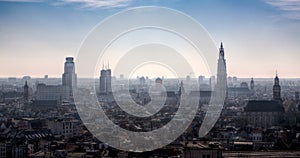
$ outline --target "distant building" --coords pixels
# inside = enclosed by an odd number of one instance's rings
[[[208,104],[209,104],[210,101],[212,96],[212,91],[191,91],[188,95],[190,96],[188,97],[195,98],[199,98],[199,105]]]
[[[214,89],[215,85],[215,76],[211,76],[209,80],[209,87],[211,87],[211,89]]]
[[[53,109],[57,108],[57,106],[60,102],[57,100],[33,100],[31,104],[31,105],[34,109],[35,111],[35,107],[37,109]]]
[[[162,85],[163,84],[163,80],[161,78],[157,78],[155,81],[155,84],[161,84]]]
[[[27,157],[26,152],[27,154],[27,147],[24,145],[19,145],[11,143],[0,143],[0,158],[25,158]]]
[[[217,83],[214,89],[214,94],[212,95],[219,96],[217,97],[221,98],[225,97],[223,98],[226,100],[228,96],[227,79],[227,70],[226,65],[225,54],[223,46],[223,44],[221,41],[221,45],[219,51],[218,67],[217,72]],[[220,104],[221,104],[221,102],[217,103]]]
[[[214,94],[217,96],[227,95],[227,70],[226,66],[225,53],[223,45],[223,43],[222,42],[219,51],[219,55],[217,73],[217,81],[215,85],[215,76],[211,76],[211,77],[209,80],[209,84],[208,86],[204,86],[204,84],[201,84],[200,87],[200,91],[191,91],[188,95],[193,98],[199,98],[199,105],[206,104],[207,104],[210,102],[211,98],[213,95]],[[199,81],[200,83],[200,78]]]
[[[186,77],[186,82],[189,83],[191,79],[191,78],[188,74]]]
[[[225,89],[226,87],[227,89],[227,70],[226,66],[225,53],[223,46],[223,44],[221,41],[221,45],[219,51],[218,69],[217,76],[217,86],[219,85],[223,85],[224,82],[226,85]]]
[[[110,70],[108,66],[108,69],[105,69],[103,68],[100,73],[100,94],[107,94],[112,92],[111,85],[111,68]]]
[[[66,120],[58,119],[56,120],[49,120],[48,124],[48,128],[50,129],[53,134],[58,135],[63,135],[65,139],[71,138],[79,135],[81,130],[81,126],[80,126],[78,121],[74,120],[64,119]]]
[[[244,110],[244,113],[246,117],[248,124],[251,125],[255,127],[268,128],[274,126],[278,126],[282,120],[283,119],[284,109],[282,105],[275,101],[249,101],[247,105]]]
[[[31,77],[29,76],[23,76],[22,81],[30,81],[31,79]]]
[[[282,102],[281,95],[281,87],[279,83],[279,79],[277,73],[276,76],[274,80],[273,93],[273,100],[280,102]]]
[[[77,76],[75,72],[75,68],[74,59],[73,57],[67,57],[64,65],[64,72],[62,76],[62,85],[68,87],[69,89],[69,95],[72,96],[73,91],[74,90],[72,89],[77,87]]]
[[[24,102],[27,103],[28,103],[29,99],[29,87],[27,83],[27,82],[26,80],[24,87],[23,86],[24,90]]]
[[[144,86],[146,83],[146,79],[143,77],[142,77],[138,80],[140,80],[140,86]]]
[[[69,100],[70,98],[69,91],[70,93],[69,87],[64,85],[54,85],[38,84],[37,87],[36,100],[55,100],[59,102],[66,100]]]
[[[247,83],[246,82],[242,82],[239,87],[229,87],[228,90],[228,96],[231,97],[249,97],[249,96],[251,93],[251,91],[250,91]]]
[[[12,83],[17,82],[17,78],[15,77],[9,77],[8,80],[8,82]]]
[[[238,78],[235,76],[231,79],[233,80],[233,84],[237,83],[238,82]]]
[[[199,76],[198,79],[198,84],[200,85],[204,83],[205,77],[206,76]]]
[[[273,100],[269,101],[265,100],[261,101],[253,100],[255,101],[249,101],[247,105],[244,110],[244,113],[246,117],[248,123],[253,126],[256,127],[268,128],[272,126],[278,126],[283,120],[284,112],[285,112],[284,108],[282,104],[281,93],[281,89],[279,83],[279,79],[277,75],[277,73],[274,81],[273,92]]]
[[[255,86],[254,81],[253,77],[252,79],[251,77],[250,85],[251,91],[254,91]]]
[[[182,151],[181,157],[184,158],[222,158],[222,150],[220,148],[216,147],[211,147],[206,145],[200,144],[202,143],[191,142],[187,142],[183,148]]]

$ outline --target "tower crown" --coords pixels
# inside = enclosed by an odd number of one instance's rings
[[[66,62],[73,62],[74,60],[74,58],[72,57],[66,57]]]
[[[221,44],[219,51],[219,57],[222,58],[220,57],[224,58],[224,49],[222,41]]]

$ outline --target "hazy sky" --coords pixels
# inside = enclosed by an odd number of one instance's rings
[[[227,63],[228,75],[242,77],[274,77],[276,69],[281,77],[300,77],[300,4],[300,0],[0,0],[0,77],[9,77],[13,76],[20,77],[27,75],[37,77],[41,77],[46,74],[52,77],[60,77],[63,71],[63,64],[66,56],[76,56],[78,50],[82,41],[89,31],[98,23],[105,18],[129,7],[144,6],[162,6],[172,8],[188,14],[202,24],[211,35],[217,46],[223,41],[225,49]]]

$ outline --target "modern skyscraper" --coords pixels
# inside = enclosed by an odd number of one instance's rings
[[[74,59],[73,57],[66,57],[66,60],[64,66],[64,72],[62,76],[62,85],[65,86],[69,87],[70,95],[72,95],[73,89],[77,87],[77,76],[75,72],[75,68]]]
[[[273,100],[278,101],[282,102],[280,101],[282,101],[281,96],[281,87],[279,83],[279,79],[277,73],[276,76],[274,80],[273,93]]]
[[[221,45],[219,51],[218,67],[217,74],[217,85],[219,88],[223,88],[221,89],[222,91],[225,90],[226,92],[227,88],[227,71],[226,65],[225,54],[223,46],[223,44],[221,41]],[[225,87],[220,85],[224,85],[225,84],[226,86]],[[223,89],[224,88],[226,89]]]
[[[106,69],[103,68],[100,73],[100,94],[107,94],[112,92],[111,85],[111,69],[109,69],[109,67]]]

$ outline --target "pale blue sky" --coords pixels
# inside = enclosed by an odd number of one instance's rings
[[[167,7],[178,10],[187,14],[194,18],[206,28],[218,46],[221,40],[224,44],[228,67],[228,74],[231,76],[248,77],[273,77],[277,69],[280,76],[285,77],[300,77],[300,61],[300,0],[56,0],[52,1],[48,0],[0,0],[0,77],[5,77],[14,76],[21,77],[26,75],[30,75],[36,77],[41,77],[47,73],[50,77],[60,77],[63,70],[63,64],[65,56],[76,56],[77,51],[82,41],[89,31],[98,23],[105,18],[117,12],[130,7],[154,5]]]

